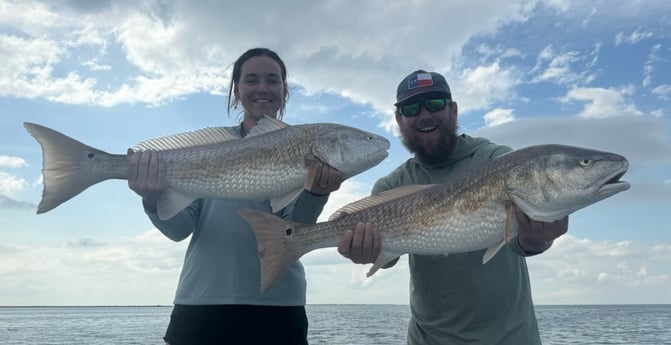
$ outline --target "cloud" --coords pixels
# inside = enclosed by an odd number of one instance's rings
[[[644,40],[653,36],[654,34],[648,31],[644,31],[640,26],[634,31],[630,35],[625,35],[622,31],[618,33],[615,37],[615,47],[619,46],[623,44],[634,45]]]
[[[135,237],[121,239],[113,242],[105,242],[89,238],[70,241],[60,246],[0,245],[0,305],[65,305],[136,304],[171,304],[180,270],[187,241],[175,243],[167,239],[155,229]]]
[[[517,120],[513,114],[513,109],[495,109],[484,115],[485,124],[487,127],[491,127],[499,125],[504,123],[511,122]]]
[[[3,155],[0,155],[0,167],[19,168],[28,166],[27,162],[22,158]]]
[[[656,95],[659,99],[669,101],[667,100],[671,100],[671,85],[669,84],[664,84],[658,86],[651,90],[652,93]]]
[[[552,82],[561,85],[571,85],[586,84],[592,81],[595,77],[591,69],[595,64],[598,59],[600,48],[600,44],[596,44],[591,52],[583,54],[577,51],[569,51],[556,53],[552,45],[548,45],[538,53],[535,66],[528,72],[532,76],[531,83],[548,82]],[[576,65],[583,66],[581,71],[575,71]]]
[[[665,262],[671,259],[671,251],[668,243],[650,244],[638,243],[631,241],[597,241],[577,238],[569,233],[556,240],[552,248],[544,254],[528,259],[534,290],[534,299],[536,303],[570,304],[581,303],[649,303],[669,300],[663,293],[671,283],[671,272]],[[640,294],[641,288],[648,292],[646,296]],[[622,296],[630,296],[627,300],[622,300]],[[616,294],[620,300],[612,299]]]
[[[667,153],[671,152],[671,123],[668,119],[643,116],[623,116],[605,119],[601,119],[572,116],[548,117],[549,118],[520,119],[512,123],[505,123],[498,126],[481,128],[473,132],[473,135],[488,138],[495,142],[504,143],[514,148],[519,148],[532,145],[552,143],[589,147],[619,153],[629,158],[632,164],[638,165],[654,162],[662,164],[671,162],[671,156]],[[633,137],[637,140],[622,140]]]
[[[517,74],[513,69],[502,67],[497,61],[488,65],[478,66],[474,68],[465,68],[457,77],[449,78],[454,99],[458,100],[460,105],[459,110],[464,113],[475,110],[488,108],[493,102],[509,99],[514,91],[514,87],[519,81]]]
[[[648,87],[652,82],[653,73],[655,69],[654,67],[656,63],[663,60],[660,56],[661,44],[657,44],[651,47],[649,55],[643,67],[644,77],[642,84],[644,87]]]
[[[30,210],[34,210],[38,207],[34,203],[26,202],[15,200],[3,195],[0,195],[0,209],[17,209]]]
[[[12,196],[16,195],[23,190],[28,186],[28,182],[25,180],[1,171],[0,172],[0,195]]]
[[[621,116],[638,116],[643,114],[633,103],[626,98],[634,92],[630,86],[618,89],[612,88],[573,88],[563,97],[562,101],[568,103],[576,101],[586,103],[582,111],[578,116],[586,118],[607,118]]]

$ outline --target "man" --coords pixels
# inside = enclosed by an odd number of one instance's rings
[[[430,344],[501,344],[520,345],[541,344],[532,299],[528,272],[525,257],[545,252],[552,244],[553,240],[567,231],[568,217],[553,223],[535,222],[515,207],[519,233],[487,263],[482,263],[484,250],[447,256],[439,255],[409,255],[411,316],[406,340],[409,345]],[[378,180],[372,189],[373,194],[410,184],[435,184],[447,181],[458,172],[512,150],[508,147],[497,145],[484,138],[476,138],[463,134],[457,136],[457,103],[453,101],[450,89],[444,77],[437,73],[418,70],[403,79],[397,89],[396,118],[403,143],[414,156],[385,177]],[[339,253],[357,263],[373,263],[380,252],[380,231],[371,224],[358,224],[354,231],[348,231],[339,243]]]

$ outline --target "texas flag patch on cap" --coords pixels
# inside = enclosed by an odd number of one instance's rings
[[[408,80],[408,89],[413,89],[418,87],[431,86],[433,85],[433,81],[432,76],[430,73],[421,73],[417,74]]]

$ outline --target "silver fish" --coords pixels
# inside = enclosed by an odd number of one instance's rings
[[[488,248],[483,258],[483,264],[490,260],[506,242],[516,234],[517,225],[512,206],[516,205],[532,219],[549,222],[561,219],[575,211],[628,189],[631,184],[619,180],[628,169],[628,160],[617,154],[561,145],[540,145],[517,150],[466,170],[443,184],[406,186],[365,198],[343,207],[331,216],[329,221],[309,225],[288,221],[257,210],[243,209],[237,211],[251,224],[256,236],[261,266],[261,291],[265,291],[281,276],[290,264],[312,250],[337,246],[345,231],[353,229],[358,222],[370,222],[381,229],[382,252],[368,273],[369,277],[387,263],[403,254],[447,254],[468,252]]]
[[[289,126],[282,121],[265,116],[244,139],[238,138],[222,127],[209,128],[143,141],[128,151],[127,155],[110,154],[86,145],[49,128],[31,123],[23,123],[27,131],[37,139],[43,150],[43,196],[36,213],[47,212],[75,196],[90,186],[108,179],[127,179],[128,156],[140,150],[157,150],[164,161],[168,188],[157,202],[157,211],[160,219],[169,219],[198,198],[218,198],[271,200],[273,211],[281,209],[293,200],[311,180],[315,172],[311,161],[321,161],[341,171],[349,178],[376,165],[387,157],[390,143],[383,137],[347,126],[327,123]]]

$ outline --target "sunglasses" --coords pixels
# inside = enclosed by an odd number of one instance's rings
[[[399,106],[399,110],[401,114],[405,117],[415,117],[420,113],[422,105],[431,113],[434,113],[442,110],[446,107],[448,102],[446,98],[438,98],[434,99],[428,99],[405,104]]]

